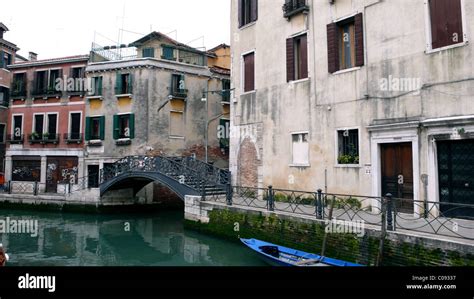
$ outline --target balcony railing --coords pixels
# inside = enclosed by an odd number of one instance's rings
[[[59,143],[60,135],[58,134],[46,134],[48,133],[42,134],[38,134],[32,133],[34,134],[30,134],[28,139],[31,144],[57,144]]]
[[[24,135],[20,135],[18,136],[10,134],[8,135],[7,136],[7,142],[11,144],[23,144],[24,142]]]
[[[39,97],[58,96],[59,96],[63,93],[59,90],[59,91],[54,88],[36,88],[38,89],[34,89],[32,93],[33,95],[34,96]]]
[[[186,89],[181,89],[173,88],[171,91],[171,96],[175,97],[176,98],[184,99],[187,98],[188,92],[188,90]]]
[[[83,135],[80,133],[68,133],[64,134],[64,140],[66,140],[66,143],[71,144],[71,143],[75,143],[79,144],[83,142]]]
[[[283,5],[284,17],[289,19],[295,15],[305,12],[309,11],[309,7],[306,2],[306,0],[291,0],[289,1],[288,1]]]
[[[23,98],[27,96],[27,94],[26,90],[22,89],[18,89],[20,90],[11,90],[10,97],[13,98]]]

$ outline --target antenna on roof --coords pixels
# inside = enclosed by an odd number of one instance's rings
[[[205,37],[203,36],[201,36],[197,38],[185,44],[189,46],[190,46],[190,44],[199,40],[202,40],[202,47],[195,47],[197,48],[201,48],[205,49]]]
[[[170,35],[174,33],[175,34],[175,38],[174,38],[177,42],[178,38],[178,31],[176,30],[174,30],[168,33],[166,33],[166,35]]]

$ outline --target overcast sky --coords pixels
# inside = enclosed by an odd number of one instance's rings
[[[189,45],[197,47],[205,46],[209,49],[219,44],[230,42],[230,0],[80,0],[74,1],[54,0],[18,0],[14,2],[15,9],[0,9],[0,20],[11,30],[5,34],[4,39],[16,44],[20,49],[19,54],[27,57],[29,50],[39,54],[38,59],[84,54],[88,54],[95,35],[95,42],[103,46],[116,44],[119,37],[119,28],[123,28],[134,33],[124,31],[122,43],[128,44],[153,31],[159,31],[166,33],[184,43],[199,39]],[[204,36],[204,40],[199,38]]]

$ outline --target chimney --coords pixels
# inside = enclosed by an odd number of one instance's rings
[[[32,61],[37,61],[37,58],[38,54],[33,52],[29,52],[29,60]]]

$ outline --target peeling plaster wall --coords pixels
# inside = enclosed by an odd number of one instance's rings
[[[428,133],[425,129],[412,128],[408,133],[401,128],[389,129],[379,133],[370,131],[367,127],[377,124],[398,123],[412,120],[423,121],[427,119],[474,115],[474,81],[435,86],[403,97],[388,99],[378,99],[374,97],[391,97],[399,95],[404,91],[381,91],[380,80],[391,76],[395,78],[421,78],[421,85],[474,77],[472,44],[429,54],[425,53],[427,41],[427,13],[424,1],[401,0],[397,1],[355,0],[337,0],[333,6],[326,1],[308,1],[311,7],[308,16],[300,15],[288,21],[284,18],[280,6],[269,0],[259,0],[259,19],[255,24],[239,29],[237,15],[237,0],[232,2],[232,85],[236,89],[232,112],[232,131],[239,132],[249,127],[258,134],[252,137],[258,149],[261,143],[259,182],[260,186],[272,185],[277,188],[313,190],[324,187],[326,169],[328,192],[370,195],[381,195],[377,185],[377,157],[371,140],[380,134],[393,140],[399,136],[414,136],[417,141],[414,176],[418,199],[424,198],[419,175],[431,172],[429,168],[433,161],[428,149],[430,142]],[[336,74],[328,74],[327,39],[326,24],[358,13],[363,12],[365,28],[365,65],[352,71]],[[286,83],[286,38],[308,29],[309,81]],[[353,167],[337,166],[337,129],[358,128],[360,137],[360,165]],[[291,167],[291,133],[297,131],[308,131],[310,136],[310,167],[301,168]],[[242,94],[242,54],[255,50],[256,93]],[[238,166],[239,148],[246,135],[232,133],[230,162],[232,171],[238,176]],[[474,14],[474,2],[464,0],[467,38],[474,32],[474,23],[469,22]],[[460,124],[448,121],[442,127],[449,132]],[[435,175],[430,175],[429,180],[431,194],[435,194]],[[472,120],[467,124],[461,124],[469,132],[474,132]],[[290,176],[294,176],[294,184],[290,183]]]

